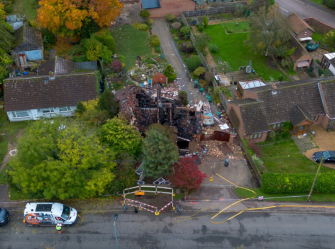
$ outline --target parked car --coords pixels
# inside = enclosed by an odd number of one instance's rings
[[[315,152],[313,155],[313,159],[315,162],[320,163],[320,162],[322,158],[323,155],[324,157],[324,162],[327,163],[335,163],[335,151],[322,151],[318,152]]]
[[[0,206],[0,226],[3,226],[7,224],[9,220],[9,213],[5,208],[1,208]]]
[[[72,225],[76,222],[77,216],[77,210],[73,208],[67,206],[60,203],[52,202],[46,202],[42,203],[27,203],[24,212],[24,221],[27,225],[34,226],[47,226],[54,225],[60,223],[64,225]]]

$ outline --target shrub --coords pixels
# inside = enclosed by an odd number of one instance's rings
[[[320,60],[316,59],[315,62],[318,64],[320,64]]]
[[[153,24],[153,19],[147,19],[146,23],[148,26],[152,26]]]
[[[276,135],[275,130],[274,132],[273,130],[269,132],[267,139],[269,141],[275,141],[276,139]]]
[[[168,82],[171,82],[175,80],[177,76],[177,74],[174,68],[173,68],[169,63],[165,69],[163,74],[167,77],[168,77]]]
[[[193,71],[201,65],[201,60],[199,56],[197,55],[193,55],[186,60],[186,64],[189,69],[189,70]]]
[[[206,81],[208,84],[211,83],[214,78],[214,76],[212,72],[210,71],[208,71],[206,72],[204,77]]]
[[[186,106],[188,101],[187,100],[187,92],[182,90],[183,91],[179,91],[178,93],[178,97],[182,105]]]
[[[332,0],[323,0],[322,3],[327,7],[331,9],[335,9],[335,2]]]
[[[115,53],[116,49],[116,46],[114,38],[111,36],[107,36],[109,37],[104,37],[103,39],[103,43],[108,49],[114,53]]]
[[[205,15],[203,18],[204,28],[207,28],[208,26],[208,17]]]
[[[103,44],[105,46],[111,51],[114,53],[115,53],[116,49],[115,41],[110,32],[107,28],[95,33],[91,36],[91,37],[97,40]]]
[[[36,28],[38,26],[36,21],[34,20],[29,20],[28,22],[29,26],[30,26],[34,28]]]
[[[198,23],[197,26],[197,28],[199,32],[203,32],[204,28],[204,27],[202,23]]]
[[[174,29],[179,30],[181,26],[181,23],[179,22],[173,22],[175,23],[171,23],[173,24],[171,25]]]
[[[160,45],[160,40],[157,34],[152,34],[149,39],[150,39],[150,45],[153,47],[159,47]]]
[[[190,53],[194,51],[195,49],[191,41],[188,41],[184,42],[180,44],[181,48],[181,51],[185,53]]]
[[[185,26],[180,29],[180,33],[184,36],[185,36],[189,35],[190,31],[190,27],[189,26]]]
[[[56,42],[56,38],[54,34],[50,31],[46,29],[42,28],[41,27],[41,31],[43,38],[43,43],[46,45],[54,45]]]
[[[281,65],[283,68],[288,66],[288,60],[284,59],[281,60]]]
[[[175,20],[176,19],[175,15],[171,14],[167,14],[169,15],[166,15],[166,20],[167,22],[171,22]]]
[[[148,30],[149,29],[148,25],[141,23],[133,23],[132,26],[136,29],[143,31]]]
[[[122,71],[122,63],[118,60],[114,60],[111,64],[111,68],[114,70],[112,71],[118,73]]]
[[[140,12],[140,16],[145,19],[149,18],[150,16],[150,12],[146,9],[142,9]]]
[[[210,51],[213,53],[218,53],[219,50],[217,45],[215,44],[210,44]]]
[[[161,48],[159,47],[155,47],[154,49],[155,53],[161,53]]]
[[[196,69],[193,74],[196,76],[200,77],[202,75],[206,72],[206,69],[203,67],[200,67],[196,68]]]

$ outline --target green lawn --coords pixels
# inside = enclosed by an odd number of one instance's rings
[[[259,189],[253,188],[255,189],[250,189],[256,192],[257,196],[262,196],[265,198],[273,197],[272,198],[267,200],[268,201],[283,201],[288,202],[286,201],[299,202],[303,202],[307,200],[307,196],[301,197],[290,197],[284,198],[282,197],[288,196],[292,196],[307,195],[306,193],[300,194],[289,195],[285,194],[267,194],[263,192]],[[335,202],[335,194],[327,194],[313,193],[311,197],[312,202],[313,201],[324,202]],[[240,198],[247,198],[252,197],[255,195],[253,193],[244,189],[239,188],[235,188],[236,193],[238,194]]]
[[[206,28],[205,31],[211,38],[211,43],[216,44],[219,48],[219,53],[212,53],[213,58],[217,62],[219,58],[220,60],[229,62],[229,63],[234,71],[238,71],[240,66],[247,66],[252,59],[252,65],[259,77],[262,77],[265,81],[278,80],[278,77],[283,74],[278,70],[269,68],[266,64],[268,57],[261,55],[257,55],[248,48],[244,43],[248,36],[248,33],[226,34],[221,24],[217,25],[211,25]],[[284,80],[288,80],[285,76]]]
[[[24,14],[28,20],[36,20],[37,16],[37,10],[39,7],[38,3],[34,0],[15,0],[12,7],[13,7],[12,15],[13,14],[18,14],[22,15]]]
[[[116,42],[116,53],[125,56],[126,60],[126,68],[127,70],[135,66],[135,61],[138,56],[142,56],[153,53],[151,47],[149,47],[148,38],[148,31],[140,31],[136,29],[130,25],[125,25],[116,28],[111,32]]]
[[[241,21],[243,22],[238,22],[238,24],[236,27],[236,22],[226,22],[222,23],[222,25],[227,33],[237,33],[248,32],[249,28],[249,22],[247,21]]]
[[[293,139],[283,141],[270,144],[266,144],[260,147],[262,148],[262,154],[261,158],[263,161],[266,168],[269,173],[316,173],[318,164],[313,162],[305,157],[301,152],[295,143]],[[329,172],[334,170],[326,167],[322,167],[320,172]]]
[[[324,38],[324,35],[322,33],[316,32],[312,34],[312,37],[313,41],[318,41]]]

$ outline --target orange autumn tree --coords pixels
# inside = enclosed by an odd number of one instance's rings
[[[123,5],[117,0],[40,0],[37,19],[40,26],[49,30],[56,34],[69,36],[79,34],[81,28],[85,19],[92,19],[101,27],[109,26],[120,14],[121,10],[123,9]]]

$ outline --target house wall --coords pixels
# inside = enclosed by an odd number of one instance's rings
[[[243,138],[245,132],[244,127],[242,123],[242,120],[239,107],[236,105],[228,103],[227,113],[230,118],[231,113],[230,115],[232,108],[235,111],[236,115],[237,116],[239,120],[239,124],[237,130],[236,128],[236,124],[232,123],[235,122],[231,119],[232,124],[236,130],[236,131],[240,138]]]
[[[74,116],[74,111],[76,110],[76,106],[70,106],[71,111],[62,112],[58,109],[61,107],[54,107],[54,112],[52,113],[47,113],[47,114],[42,112],[42,109],[38,109],[22,110],[19,111],[27,111],[29,116],[25,117],[14,117],[13,112],[8,110],[7,115],[10,122],[22,121],[33,120],[39,120],[40,117],[44,117],[49,118],[56,117],[54,116],[59,115],[65,117]]]
[[[160,0],[160,2],[161,8],[151,9],[147,10],[151,13],[150,18],[157,18],[164,17],[168,14],[173,14],[176,16],[180,16],[180,15],[182,11],[190,11],[195,10],[196,3],[194,1],[190,0]],[[142,10],[142,5],[140,0],[140,7]]]
[[[44,58],[43,55],[43,49],[41,49],[39,50],[30,51],[15,53],[17,52],[12,51],[12,56],[15,62],[16,66],[23,66],[20,64],[19,55],[20,54],[25,54],[27,60],[28,58],[29,62],[31,60],[42,60]],[[26,66],[28,66],[28,61],[27,64]]]
[[[305,30],[296,35],[297,40],[298,39],[307,37],[311,37],[313,33],[314,32],[309,29],[305,29]]]
[[[335,28],[324,23],[316,19],[309,17],[311,18],[305,18],[304,20],[314,29],[320,32],[324,33],[328,33],[330,31],[335,29]]]
[[[297,65],[299,61],[309,60],[308,61],[310,66],[312,59],[309,55],[303,55],[303,56],[299,58],[299,59],[294,62],[294,69],[293,67],[294,71],[297,69]]]
[[[243,95],[242,99],[249,99],[247,98],[258,100],[258,98],[257,93],[252,91],[244,90],[243,93]]]
[[[250,135],[252,134],[246,135],[244,135],[243,138],[245,138],[248,142],[252,143],[256,143],[263,142],[265,141],[269,132],[262,132],[262,134],[261,138],[251,139],[250,141]]]
[[[327,129],[328,124],[329,120],[328,116],[326,115],[321,115],[315,123],[316,124],[320,125],[325,129]]]

